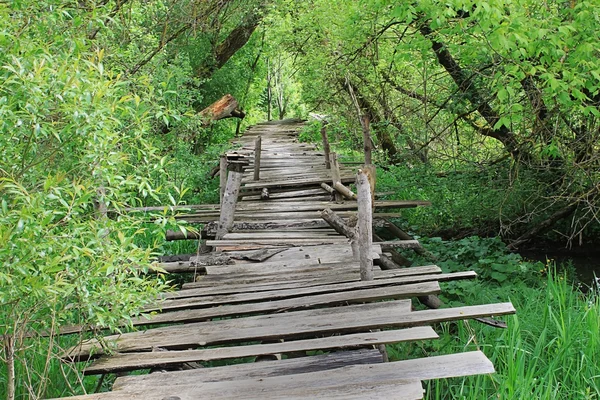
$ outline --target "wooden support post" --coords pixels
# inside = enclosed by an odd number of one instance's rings
[[[323,144],[326,170],[331,168],[330,159],[330,146],[327,135],[327,126],[328,122],[324,121],[320,131],[321,133]]]
[[[362,169],[367,175],[370,187],[371,193],[371,197],[373,209],[373,213],[375,210],[375,200],[376,178],[376,169],[375,165],[371,164],[366,164],[364,165],[363,165]]]
[[[255,141],[254,163],[254,181],[259,181],[260,177],[260,170],[261,152],[262,148],[261,143],[261,136],[258,136]]]
[[[229,173],[221,207],[220,217],[216,235],[216,239],[218,240],[222,239],[224,235],[230,231],[234,222],[234,216],[243,174],[243,163],[237,162],[233,163],[230,163],[228,167]]]
[[[220,203],[222,206],[223,200],[223,196],[224,194],[227,181],[227,159],[226,155],[221,155],[220,158],[220,188],[219,186],[220,192]]]
[[[360,260],[360,270],[361,280],[369,281],[374,279],[373,272],[372,241],[372,200],[370,190],[370,186],[367,174],[362,170],[358,170],[356,181],[358,196],[358,225]]]
[[[336,182],[341,182],[340,172],[338,158],[337,160],[337,155],[334,151],[334,153],[330,153],[331,175],[332,179],[332,183],[334,186]],[[338,201],[342,201],[343,199],[342,195],[338,192],[336,190],[335,195],[335,200]]]

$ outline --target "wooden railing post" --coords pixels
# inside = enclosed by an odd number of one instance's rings
[[[260,177],[260,169],[261,153],[262,149],[261,142],[261,136],[258,136],[255,141],[254,163],[254,181],[259,181]]]
[[[334,151],[333,153],[330,153],[330,163],[332,182],[332,186],[335,187],[336,182],[341,182],[341,177],[337,155]],[[342,195],[337,191],[335,193],[335,200],[338,201],[342,201],[343,199]]]
[[[327,128],[328,122],[324,121],[320,131],[321,133],[323,144],[324,153],[326,169],[330,169],[331,168],[330,159],[330,146],[327,135]]]
[[[221,205],[221,209],[219,223],[216,234],[216,239],[218,240],[222,239],[224,235],[230,231],[233,226],[235,210],[237,202],[243,175],[243,167],[244,163],[237,161],[239,162],[230,162],[227,168],[229,172],[227,181]]]
[[[219,188],[220,192],[220,203],[222,206],[223,200],[223,196],[224,194],[227,181],[227,158],[224,154],[220,156],[220,184]]]
[[[369,181],[368,175],[364,170],[359,170],[356,179],[358,203],[358,223],[357,225],[359,238],[358,243],[360,255],[360,272],[361,280],[369,281],[374,279],[373,272],[372,241],[372,208],[371,187]]]

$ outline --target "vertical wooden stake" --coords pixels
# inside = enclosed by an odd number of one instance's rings
[[[220,187],[219,185],[220,193],[220,203],[222,206],[223,200],[223,196],[224,194],[227,181],[227,159],[226,155],[221,155],[220,158]]]
[[[367,165],[363,165],[362,170],[364,171],[368,178],[371,192],[371,198],[372,202],[373,212],[375,211],[375,199],[376,177],[376,169],[375,165],[371,164],[365,164]]]
[[[233,226],[235,210],[240,189],[243,173],[243,164],[239,163],[230,163],[228,178],[221,206],[220,218],[216,234],[216,239],[218,240],[222,239],[224,235],[230,231]]]
[[[260,177],[260,169],[261,153],[262,149],[261,142],[261,136],[258,136],[255,141],[254,168],[254,181],[259,181]]]
[[[335,153],[330,153],[330,162],[332,182],[332,186],[334,186],[336,182],[341,182],[341,178],[337,156],[338,155],[334,152]],[[342,201],[343,199],[342,195],[337,191],[335,193],[335,200],[338,201]]]
[[[372,241],[372,200],[370,190],[370,186],[367,174],[363,170],[359,170],[356,177],[358,204],[358,223],[357,225],[359,237],[360,265],[360,270],[361,280],[369,281],[374,279],[373,274]]]
[[[324,121],[321,129],[321,133],[323,144],[324,153],[326,169],[330,169],[331,168],[330,159],[330,146],[327,135],[327,122]]]

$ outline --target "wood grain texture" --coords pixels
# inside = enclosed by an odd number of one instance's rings
[[[178,349],[196,345],[202,346],[244,341],[305,337],[309,335],[360,331],[392,327],[401,328],[424,325],[454,320],[511,314],[516,311],[511,303],[506,303],[410,312],[410,301],[398,300],[394,301],[294,312],[237,319],[194,323],[185,325],[151,329],[144,332],[136,332],[104,338],[108,343],[115,346],[115,350],[120,352],[141,351],[148,351],[155,347]],[[97,340],[92,340],[71,349],[66,356],[78,359],[87,359],[94,350],[100,355],[102,351]]]
[[[162,385],[158,384],[150,387],[131,386],[121,383],[116,392],[74,397],[79,400],[138,399],[136,398],[161,399],[167,396],[179,396],[182,400],[201,397],[202,399],[245,398],[288,399],[290,395],[300,399],[302,394],[311,398],[382,398],[378,388],[386,388],[382,393],[388,393],[387,388],[395,386],[397,394],[388,398],[419,399],[423,393],[410,386],[410,382],[417,382],[423,380],[493,373],[493,366],[483,353],[477,351],[465,353],[388,363],[349,366],[323,371],[296,374],[222,381],[203,382],[202,380],[191,380],[196,376],[219,368],[195,371],[195,375],[185,374],[192,379],[185,380],[178,377],[176,387],[164,380]],[[173,379],[178,373],[160,374],[162,378]],[[220,371],[231,376],[231,371]],[[364,397],[370,394],[379,397]],[[319,397],[323,393],[328,397]]]
[[[171,308],[162,307],[162,312],[158,314],[138,317],[132,320],[133,326],[205,321],[215,318],[219,318],[257,314],[264,314],[294,310],[314,308],[320,306],[329,306],[370,302],[382,300],[410,298],[440,293],[439,285],[435,282],[419,284],[363,289],[309,296],[295,297],[277,301],[266,298],[262,302],[247,304],[223,305],[217,304],[213,307],[199,309],[190,301],[186,301],[182,311],[173,311],[172,304],[165,304]]]
[[[437,339],[438,335],[429,327],[417,327],[406,329],[345,335],[306,340],[288,341],[289,342],[243,346],[223,347],[210,349],[158,352],[124,353],[98,359],[85,369],[86,375],[150,368],[162,367],[192,362],[209,361],[296,352],[315,350],[323,350],[344,349],[419,340]]]

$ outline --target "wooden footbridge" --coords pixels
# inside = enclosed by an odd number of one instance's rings
[[[217,399],[423,399],[423,380],[494,373],[493,364],[479,351],[415,359],[386,362],[385,344],[434,339],[438,337],[432,326],[439,322],[488,317],[515,313],[511,303],[415,310],[413,301],[427,299],[440,292],[440,281],[475,278],[475,272],[444,273],[435,265],[399,268],[404,261],[397,248],[422,249],[386,218],[397,216],[394,210],[428,204],[420,201],[373,201],[368,182],[365,198],[363,173],[359,174],[357,196],[347,188],[358,177],[354,170],[340,166],[333,153],[327,158],[311,144],[298,143],[299,123],[265,124],[252,127],[233,145],[237,146],[222,159],[222,206],[191,206],[177,218],[206,225],[200,234],[187,233],[187,237],[202,236],[212,252],[162,265],[169,272],[194,272],[195,281],[184,284],[182,290],[164,294],[164,300],[147,309],[150,315],[133,320],[139,331],[86,341],[71,349],[65,359],[70,362],[91,360],[85,374],[119,373],[111,392],[85,395],[77,399],[155,399],[160,400]],[[372,226],[388,229],[401,240],[383,241],[370,231]],[[126,375],[127,371],[152,370],[146,375]],[[201,363],[224,364],[223,359],[234,365],[204,367]],[[171,233],[172,240],[183,235]],[[351,199],[342,200],[341,192]]]

